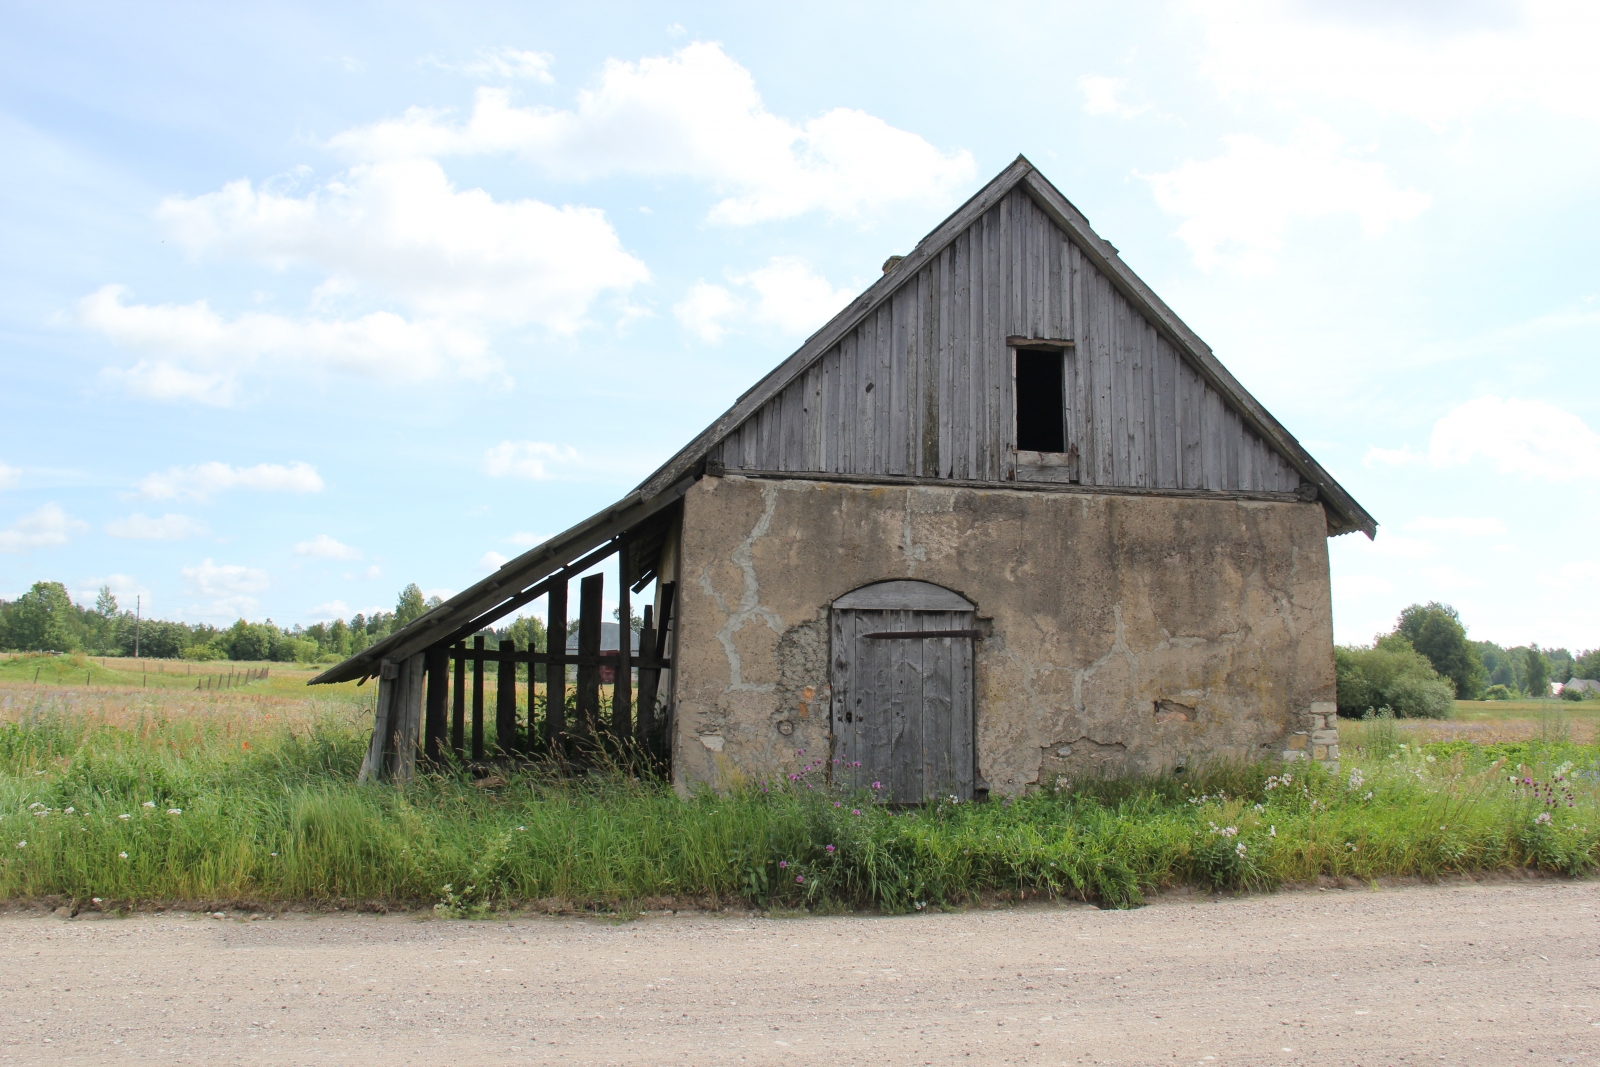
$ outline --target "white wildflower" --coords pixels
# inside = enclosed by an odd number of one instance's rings
[[[1264,811],[1264,804],[1258,803],[1254,806],[1254,810],[1259,813]]]
[[[128,852],[124,851],[119,852],[119,857],[124,860],[128,859]]]
[[[124,813],[117,816],[122,820],[128,820],[132,817],[128,814]]]
[[[182,815],[182,809],[178,808],[167,808],[167,814],[172,815]]]
[[[1359,768],[1351,771],[1348,781],[1348,789],[1352,791],[1359,789],[1362,785],[1364,781],[1363,775]]]
[[[1245,856],[1247,851],[1245,843],[1240,842],[1237,846],[1235,850],[1240,857]]]
[[[1275,825],[1269,826],[1269,832],[1268,836],[1272,838],[1276,838],[1276,832]]]
[[[39,802],[35,802],[30,804],[28,810],[33,811],[37,809],[45,807],[45,805]]]
[[[91,902],[96,905],[102,904],[102,898],[96,897],[92,897]]]
[[[75,808],[70,806],[64,809],[64,813],[70,814],[75,812]]]
[[[19,841],[16,846],[16,848],[21,849],[25,848],[27,846],[27,842],[25,839]]]
[[[1535,817],[1534,822],[1537,825],[1548,825],[1551,821],[1551,816],[1549,812],[1542,812],[1537,816]]]
[[[149,809],[153,809],[157,806],[154,801],[150,801],[146,800],[148,801],[143,802],[143,807]]]

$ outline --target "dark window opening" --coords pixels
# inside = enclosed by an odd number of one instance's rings
[[[1016,393],[1017,449],[1028,451],[1062,453],[1066,451],[1063,381],[1063,355],[1060,351],[1017,349],[1016,354]]]

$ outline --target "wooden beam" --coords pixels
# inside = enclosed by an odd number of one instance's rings
[[[397,689],[394,711],[397,721],[393,775],[396,782],[403,784],[411,781],[414,776],[423,708],[423,695],[424,655],[417,653],[408,657],[400,666],[400,684]]]
[[[547,747],[552,756],[563,753],[567,727],[565,715],[566,707],[566,644],[568,631],[567,614],[568,581],[564,572],[558,583],[550,588],[547,601],[546,652],[546,713],[545,726]]]
[[[1018,336],[1008,336],[1006,342],[1008,347],[1056,350],[1062,351],[1075,347],[1075,341],[1070,339],[1033,338]]]

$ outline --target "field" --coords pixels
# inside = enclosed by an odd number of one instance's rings
[[[1249,891],[1305,882],[1525,869],[1580,876],[1600,865],[1600,748],[1593,743],[1597,716],[1585,703],[1463,704],[1456,722],[1341,724],[1344,765],[1336,778],[1310,767],[1212,766],[1181,777],[1096,782],[1017,800],[895,810],[828,789],[822,765],[796,757],[795,778],[688,796],[616,768],[571,779],[537,767],[477,781],[463,771],[427,776],[407,789],[353,783],[370,731],[374,686],[304,687],[312,671],[271,664],[270,676],[224,689],[194,688],[217,664],[172,664],[153,671],[125,661],[33,656],[0,661],[0,900],[59,899],[106,910],[165,903],[433,908],[450,915],[483,915],[504,909],[623,911],[677,903],[742,903],[776,909],[904,911],[961,905],[983,898],[1069,897],[1125,907],[1168,885]]]

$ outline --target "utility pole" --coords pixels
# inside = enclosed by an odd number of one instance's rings
[[[140,655],[140,629],[142,609],[142,594],[136,597],[136,639],[135,648],[136,660]]]

